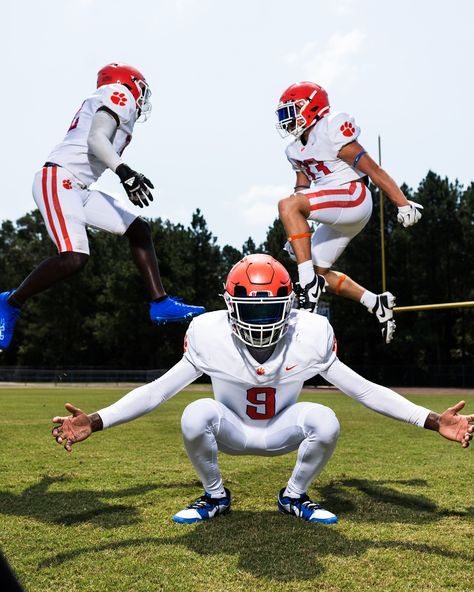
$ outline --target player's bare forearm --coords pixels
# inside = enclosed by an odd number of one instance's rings
[[[380,167],[376,167],[379,169],[372,172],[369,176],[373,183],[398,207],[409,205],[409,203],[406,197],[395,182],[391,176],[387,174],[385,170]]]
[[[342,147],[337,156],[351,166],[356,166],[357,170],[367,175],[376,186],[383,191],[392,202],[398,207],[409,205],[408,200],[390,175],[384,169],[379,166],[356,140]]]
[[[302,190],[307,189],[311,186],[311,182],[308,178],[303,172],[299,171],[297,171],[294,189],[295,193]]]

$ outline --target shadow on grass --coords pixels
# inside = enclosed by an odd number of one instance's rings
[[[361,557],[370,549],[394,549],[441,556],[445,561],[451,558],[472,561],[472,555],[454,552],[441,547],[395,540],[375,541],[367,539],[353,540],[343,535],[341,527],[317,525],[303,522],[291,517],[280,515],[276,512],[256,512],[236,511],[227,516],[197,525],[175,525],[176,531],[183,532],[175,537],[152,537],[136,538],[76,549],[58,554],[41,562],[38,567],[45,568],[59,565],[88,553],[108,552],[143,546],[150,548],[161,546],[181,546],[201,556],[223,555],[238,555],[238,568],[257,577],[263,577],[282,582],[311,580],[326,571],[322,559],[326,557]]]
[[[327,556],[361,557],[370,549],[395,549],[412,551],[472,562],[472,555],[454,552],[438,546],[411,543],[400,540],[375,541],[367,539],[350,539],[344,535],[344,521],[361,522],[424,524],[437,521],[447,516],[465,517],[473,514],[473,508],[456,512],[440,508],[427,496],[407,492],[402,489],[413,487],[419,488],[429,487],[425,480],[367,480],[347,479],[329,483],[320,490],[320,497],[326,507],[339,515],[341,522],[336,526],[325,526],[306,523],[271,511],[257,512],[235,511],[228,516],[193,526],[172,525],[178,535],[173,537],[147,537],[122,540],[70,550],[53,556],[40,563],[40,568],[62,564],[84,554],[146,546],[181,546],[198,555],[207,556],[227,554],[238,556],[238,568],[253,575],[283,582],[308,580],[316,577],[325,570],[323,559]],[[119,490],[95,490],[51,491],[50,486],[60,482],[69,483],[70,478],[58,476],[44,476],[38,483],[17,494],[0,490],[0,514],[26,516],[45,522],[68,526],[89,523],[95,527],[112,528],[135,524],[141,521],[140,510],[135,501],[117,504],[116,500],[142,495],[158,489],[195,488],[196,482],[145,485]]]
[[[391,522],[419,524],[435,521],[448,516],[465,517],[473,514],[474,508],[469,508],[464,511],[454,511],[440,508],[430,499],[426,496],[418,493],[414,494],[402,490],[406,487],[428,488],[428,481],[422,479],[402,480],[371,480],[347,479],[339,481],[333,481],[320,490],[325,504],[330,510],[339,515],[350,515],[351,520],[357,522],[372,522],[387,523]]]
[[[59,476],[43,476],[39,482],[29,487],[19,494],[6,491],[0,491],[0,514],[31,517],[40,521],[63,525],[73,525],[86,522],[91,522],[96,526],[104,528],[112,528],[138,523],[140,519],[139,511],[134,505],[110,504],[105,500],[113,500],[142,495],[156,489],[157,485],[144,485],[121,490],[85,490],[75,489],[71,491],[49,491],[50,485],[61,482],[69,482],[70,478]]]

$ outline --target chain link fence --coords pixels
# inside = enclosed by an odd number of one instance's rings
[[[46,368],[14,367],[2,366],[0,370],[0,382],[13,383],[53,383],[57,384],[90,383],[144,383],[151,382],[165,373],[168,369],[125,369],[93,368]],[[474,365],[437,365],[422,367],[411,365],[389,366],[372,366],[368,365],[352,368],[357,372],[371,381],[388,386],[474,388]],[[308,382],[309,385],[322,385],[326,382],[320,377],[316,377]],[[209,378],[204,376],[198,382],[209,382]]]

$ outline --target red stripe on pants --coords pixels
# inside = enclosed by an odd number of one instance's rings
[[[48,199],[47,186],[47,177],[48,167],[43,167],[42,176],[42,188],[43,198],[45,205],[48,222],[52,232],[59,252],[61,252],[61,245],[58,234],[57,234],[52,216],[50,207]]]
[[[58,218],[63,237],[66,247],[65,251],[73,251],[72,245],[69,236],[64,218],[59,201],[57,190],[57,167],[52,167],[52,187],[53,201],[56,214]]]
[[[335,207],[349,208],[358,206],[363,202],[366,196],[366,188],[364,184],[362,184],[361,194],[357,199],[352,201],[348,200],[335,200],[317,204],[310,204],[310,211]],[[328,195],[353,195],[357,188],[357,183],[352,182],[349,188],[344,190],[325,190],[308,194],[305,195],[309,198],[308,199],[320,197]]]

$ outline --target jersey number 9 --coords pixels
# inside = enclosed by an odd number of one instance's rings
[[[258,420],[266,420],[275,416],[275,397],[276,389],[272,387],[254,387],[247,390],[247,401],[252,404],[246,406],[246,413],[251,419]]]

